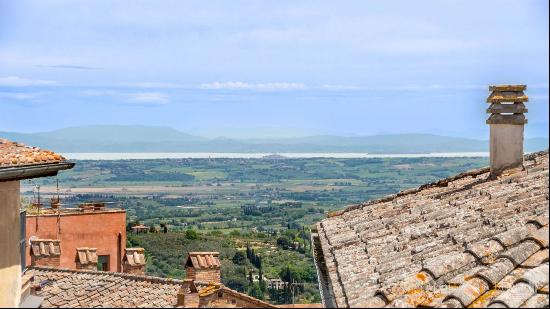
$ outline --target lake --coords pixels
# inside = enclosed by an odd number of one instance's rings
[[[62,155],[68,159],[77,160],[114,160],[137,159],[170,159],[193,158],[261,158],[266,156],[273,155],[273,153],[63,153]],[[276,154],[287,158],[409,158],[432,157],[489,157],[489,152],[459,152],[455,153],[436,153],[414,154],[380,154],[358,153],[278,153]]]

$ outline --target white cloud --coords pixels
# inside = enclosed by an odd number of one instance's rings
[[[361,87],[350,85],[336,85],[326,84],[322,86],[321,85],[321,89],[328,90],[357,90],[362,89]]]
[[[136,102],[143,103],[151,103],[162,104],[170,102],[168,96],[162,93],[154,92],[143,92],[139,93],[135,93],[131,94],[131,100]]]
[[[19,100],[27,100],[35,98],[35,96],[31,94],[25,93],[6,92],[0,92],[0,98],[14,99]]]
[[[6,77],[0,77],[0,86],[9,87],[16,87],[39,86],[54,86],[59,84],[55,81],[47,80],[40,80],[23,78],[15,76],[10,76]]]
[[[151,104],[164,104],[169,102],[169,96],[163,93],[157,92],[125,92],[116,90],[104,89],[96,89],[94,90],[86,90],[81,92],[82,95],[89,96],[106,96],[113,97],[122,101],[130,102],[134,103]]]
[[[298,83],[277,82],[269,83],[250,83],[237,81],[237,82],[230,81],[228,82],[218,82],[203,84],[199,85],[201,89],[226,90],[228,89],[231,90],[245,89],[250,90],[263,90],[267,91],[282,90],[299,90],[307,88],[304,84]]]
[[[145,88],[173,89],[178,88],[185,88],[181,85],[173,83],[159,82],[141,82],[139,83],[127,83],[119,85],[122,87]]]

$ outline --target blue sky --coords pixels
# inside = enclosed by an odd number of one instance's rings
[[[36,132],[71,126],[98,124],[134,124],[170,126],[187,132],[216,135],[246,134],[252,136],[277,132],[283,135],[333,134],[360,135],[386,133],[430,133],[487,138],[485,109],[488,84],[527,83],[530,97],[527,136],[548,136],[549,33],[548,1],[537,1],[298,1],[0,1],[0,131]]]

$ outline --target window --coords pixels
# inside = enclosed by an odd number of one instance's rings
[[[110,257],[109,255],[99,255],[98,257],[97,270],[100,271],[110,271],[109,263]]]

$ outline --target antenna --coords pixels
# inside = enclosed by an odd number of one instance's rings
[[[40,215],[40,186],[38,185],[36,185],[35,188],[37,191],[37,208],[38,212],[36,217],[35,218],[35,230],[37,233],[38,229],[38,218]]]

